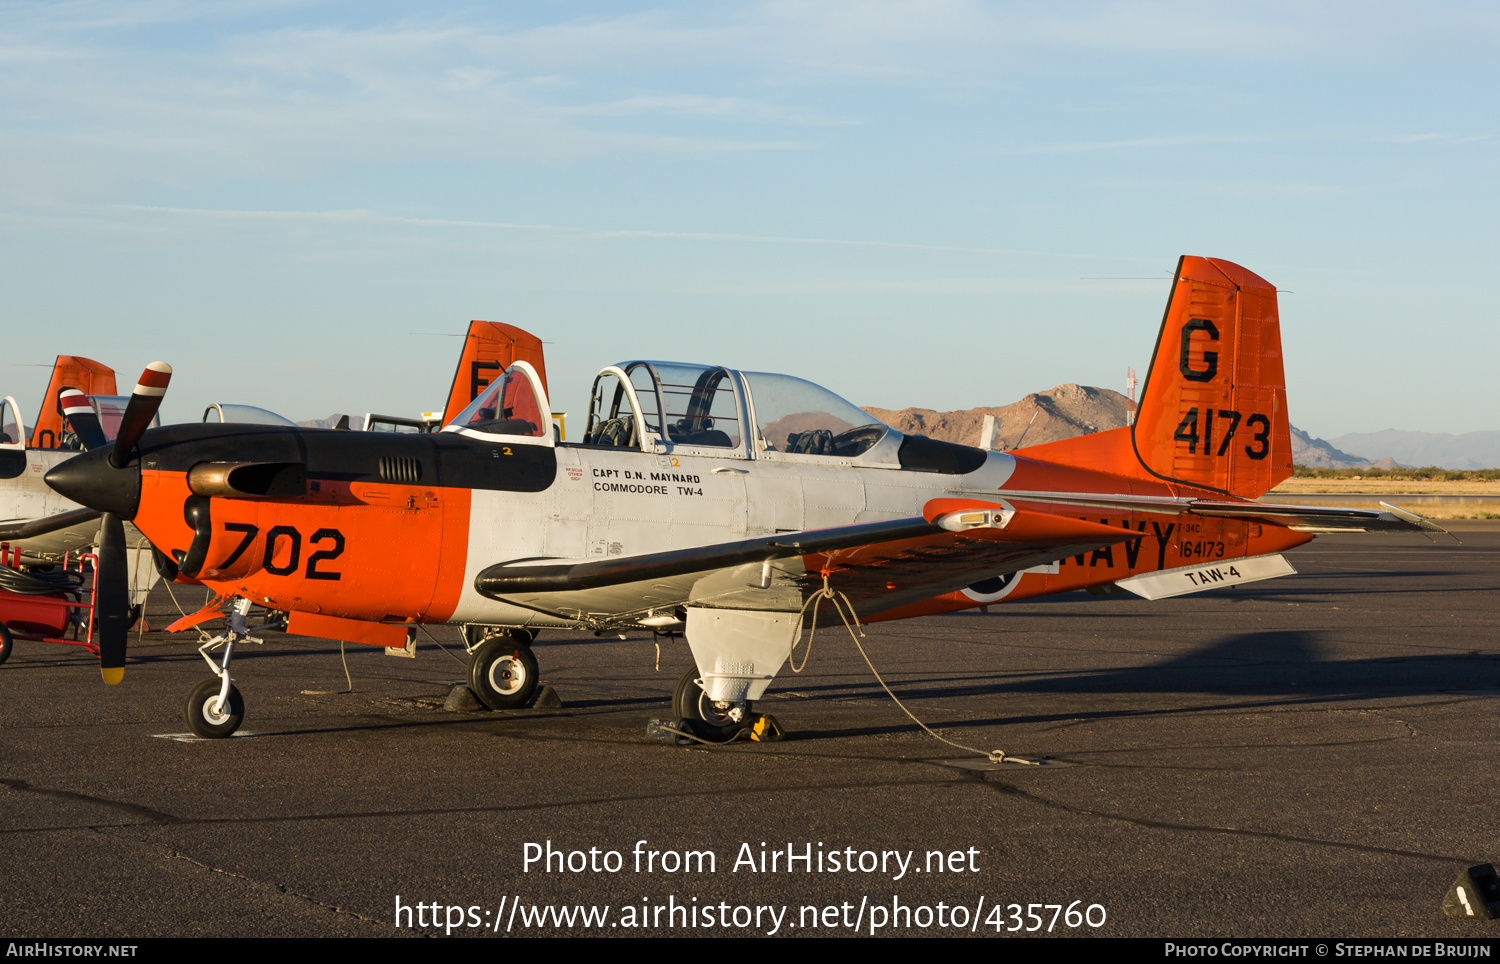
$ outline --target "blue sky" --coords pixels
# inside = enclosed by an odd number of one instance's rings
[[[579,411],[597,368],[628,357],[669,358],[796,374],[828,385],[861,405],[950,409],[1004,403],[1066,381],[1123,389],[1126,366],[1145,369],[1177,255],[1225,256],[1284,288],[1281,303],[1292,421],[1319,436],[1394,428],[1460,432],[1498,428],[1492,275],[1497,221],[1496,94],[1500,8],[1482,4],[824,2],[820,3],[422,5],[163,1],[0,3],[0,328],[5,342],[4,389],[34,411],[53,355],[81,353],[116,367],[124,389],[147,361],[162,357],[177,368],[164,415],[191,420],[208,401],[254,403],[303,419],[339,411],[408,414],[440,404],[457,356],[456,335],[472,317],[516,323],[546,339],[555,410]]]

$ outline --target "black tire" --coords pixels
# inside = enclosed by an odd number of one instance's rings
[[[244,704],[237,687],[231,684],[228,695],[226,713],[214,714],[210,706],[217,699],[222,685],[220,679],[214,678],[202,682],[192,690],[185,703],[185,719],[191,731],[196,735],[205,739],[227,738],[240,727],[244,714]]]
[[[13,650],[14,640],[10,630],[4,624],[0,624],[0,664],[3,664],[10,656]]]
[[[470,659],[468,677],[469,686],[479,700],[493,710],[521,708],[529,704],[533,698],[538,685],[539,672],[537,662],[528,645],[529,640],[524,633],[512,634],[507,633],[494,635],[476,649]]]
[[[689,668],[679,680],[674,691],[673,710],[675,716],[688,722],[695,735],[705,740],[720,741],[728,740],[748,725],[751,718],[751,706],[747,701],[743,719],[736,721],[721,713],[707,697],[698,682],[699,672],[696,666]]]

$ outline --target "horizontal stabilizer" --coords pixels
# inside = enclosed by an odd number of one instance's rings
[[[1328,506],[1287,505],[1253,502],[1216,502],[1208,500],[1194,500],[1188,510],[1199,515],[1255,519],[1289,527],[1301,531],[1420,531],[1447,533],[1444,529],[1408,511],[1382,502],[1383,510],[1359,509]]]
[[[1295,570],[1281,554],[1254,557],[1202,566],[1190,566],[1132,576],[1115,581],[1117,586],[1149,600],[1167,598],[1295,574]]]
[[[1006,499],[1019,503],[1037,503],[1064,507],[1087,507],[1122,512],[1176,514],[1184,511],[1203,516],[1241,518],[1285,526],[1302,531],[1421,531],[1447,534],[1445,529],[1407,510],[1382,502],[1382,510],[1266,503],[1255,501],[1211,500],[1172,496],[1152,496],[1104,493],[1003,490]]]

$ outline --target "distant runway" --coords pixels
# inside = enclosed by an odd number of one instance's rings
[[[1496,752],[1500,744],[1500,527],[1470,524],[1458,543],[1415,536],[1328,535],[1290,554],[1298,577],[1163,602],[1082,594],[869,628],[866,650],[900,698],[943,737],[1052,764],[976,770],[930,762],[964,756],[921,733],[878,688],[842,629],[820,629],[805,672],[784,670],[762,705],[790,732],[786,743],[686,749],[647,740],[646,721],[669,716],[672,686],[690,661],[683,641],[663,642],[658,672],[651,638],[542,635],[535,653],[563,708],[454,715],[440,705],[464,667],[425,641],[415,661],[351,646],[349,695],[336,644],[275,634],[235,656],[236,679],[248,705],[243,738],[183,743],[182,700],[208,672],[189,638],[153,633],[135,645],[123,686],[104,688],[95,663],[75,649],[21,642],[0,675],[0,866],[8,868],[0,930],[6,937],[454,935],[835,934],[1202,936],[1500,936],[1500,924],[1449,921],[1438,906],[1453,877],[1468,864],[1498,861]],[[176,614],[161,589],[152,598],[154,626]],[[185,607],[197,607],[203,594],[176,589]]]

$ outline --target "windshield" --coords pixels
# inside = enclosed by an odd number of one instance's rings
[[[249,405],[220,403],[212,405],[205,410],[202,422],[216,422],[291,426],[295,427],[296,423],[278,414],[265,409]],[[106,433],[110,438],[114,437],[114,429],[106,429]]]
[[[101,429],[106,439],[112,441],[116,438],[121,420],[130,400],[130,396],[112,396],[90,395],[88,399],[99,421]],[[161,425],[159,412],[154,415],[148,428],[157,428]]]
[[[860,409],[827,389],[802,379],[780,374],[746,372],[744,376],[749,386],[755,410],[756,427],[768,452],[856,458],[879,442],[890,429]]]
[[[17,444],[21,442],[20,419],[8,399],[0,399],[0,444]]]
[[[551,418],[544,418],[533,386],[524,371],[514,366],[495,380],[456,417],[445,430],[467,429],[493,434],[534,437],[543,437]]]

